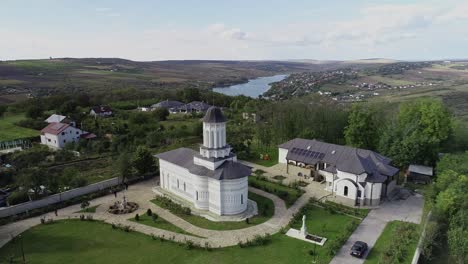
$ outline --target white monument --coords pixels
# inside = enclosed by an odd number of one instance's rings
[[[310,234],[307,232],[306,221],[306,217],[307,216],[303,215],[302,220],[302,225],[300,230],[294,229],[292,228],[287,231],[286,235],[291,237],[322,246],[323,246],[327,239],[327,238],[322,237],[315,235]]]
[[[303,215],[302,222],[302,226],[300,230],[300,235],[304,237],[306,237],[308,233],[307,232],[307,228],[305,224],[306,217],[307,216]]]

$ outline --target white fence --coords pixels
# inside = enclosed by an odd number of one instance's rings
[[[6,217],[18,214],[57,203],[71,199],[80,196],[95,192],[111,187],[118,185],[120,181],[118,177],[106,180],[86,186],[79,188],[74,189],[60,193],[49,196],[40,200],[32,201],[11,206],[10,207],[0,208],[0,218]]]

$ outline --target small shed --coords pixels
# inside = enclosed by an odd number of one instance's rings
[[[412,182],[422,184],[426,184],[432,181],[433,173],[433,167],[426,166],[420,165],[410,165],[407,172],[406,177],[408,182]]]

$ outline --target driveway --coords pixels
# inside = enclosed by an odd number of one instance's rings
[[[388,222],[396,220],[411,222],[418,224],[421,222],[423,203],[424,203],[422,195],[417,194],[405,200],[392,201],[383,203],[379,208],[373,209],[357,228],[330,263],[331,264],[359,264],[364,263],[365,259],[379,237]],[[369,249],[363,259],[354,258],[350,256],[350,249],[354,243],[354,242],[359,240],[365,242],[369,245]]]

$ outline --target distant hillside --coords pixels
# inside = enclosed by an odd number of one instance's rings
[[[319,65],[301,62],[275,61],[231,61],[195,60],[140,62],[116,58],[85,58],[81,59],[67,58],[59,58],[46,60],[24,60],[0,62],[0,103],[6,103],[18,100],[27,96],[44,96],[61,92],[104,91],[111,89],[130,88],[144,89],[177,88],[192,87],[207,88],[245,82],[249,79],[264,76],[286,73],[321,70],[326,65]]]

